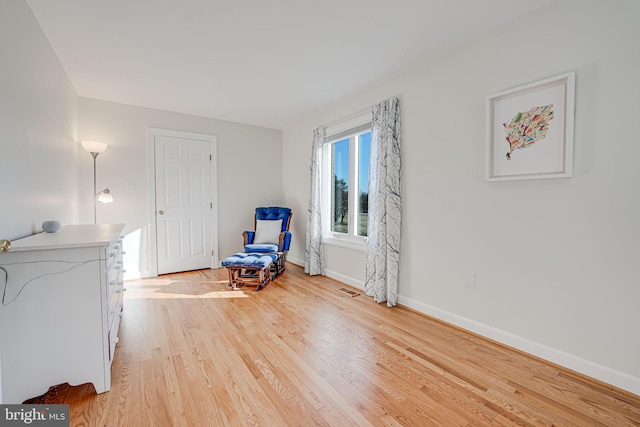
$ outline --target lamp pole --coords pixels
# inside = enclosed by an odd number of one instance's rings
[[[93,191],[93,195],[92,200],[93,198],[94,216],[94,224],[97,224],[97,216],[96,197],[97,193],[96,172],[96,159],[99,153],[95,152],[90,152],[93,158],[93,184],[94,182]]]
[[[91,154],[93,158],[93,193],[94,223],[97,224],[97,208],[96,203],[97,195],[97,188],[96,159],[98,155],[103,152],[107,149],[107,144],[102,142],[94,141],[81,141],[82,148]],[[105,194],[108,194],[108,189],[105,189]],[[114,201],[111,197],[108,202]]]

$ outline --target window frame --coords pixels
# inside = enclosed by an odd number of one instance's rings
[[[371,118],[371,112],[367,112],[351,119],[327,128],[326,141],[322,147],[323,166],[322,171],[322,228],[323,242],[331,245],[340,246],[362,251],[366,251],[368,236],[361,236],[357,234],[358,226],[358,207],[360,192],[358,179],[359,165],[359,149],[358,136],[372,131]],[[349,192],[348,209],[349,213],[347,233],[334,232],[330,229],[333,216],[332,207],[332,167],[331,148],[332,144],[349,138]]]

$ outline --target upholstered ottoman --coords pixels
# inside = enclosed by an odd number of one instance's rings
[[[229,278],[229,285],[234,289],[245,284],[255,284],[257,291],[263,288],[271,278],[271,266],[274,262],[278,262],[279,254],[271,253],[248,253],[240,252],[223,260],[221,264],[228,270]]]

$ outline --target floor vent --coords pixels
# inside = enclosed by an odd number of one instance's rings
[[[360,293],[352,291],[352,290],[345,288],[341,288],[338,290],[352,297],[356,297],[356,296],[360,295]]]

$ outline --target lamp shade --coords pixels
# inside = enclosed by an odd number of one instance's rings
[[[95,141],[81,141],[82,146],[87,152],[94,153],[99,153],[97,154],[104,152],[107,148],[108,145],[106,143]]]
[[[113,197],[110,193],[110,190],[107,188],[97,194],[97,200],[103,203],[111,203],[114,201]]]

